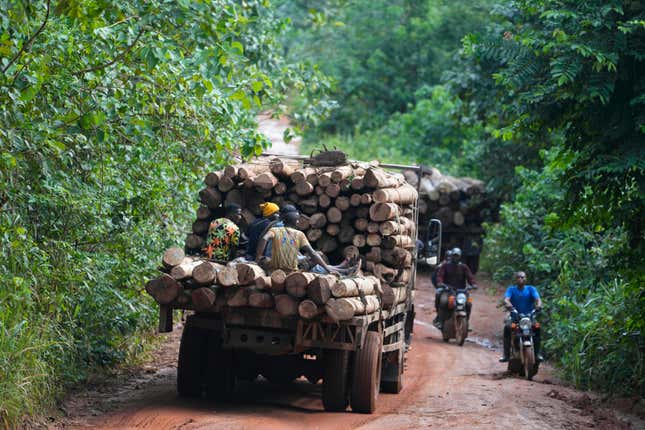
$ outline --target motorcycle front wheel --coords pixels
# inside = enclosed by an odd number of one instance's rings
[[[455,336],[456,342],[459,346],[463,346],[464,343],[467,336],[468,330],[468,323],[466,317],[457,317],[455,323]]]
[[[533,346],[523,348],[523,375],[528,380],[532,380],[533,376],[537,373],[535,356]]]

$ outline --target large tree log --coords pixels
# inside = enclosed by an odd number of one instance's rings
[[[314,191],[314,186],[308,182],[307,181],[304,181],[300,182],[295,185],[295,189],[296,193],[300,196],[306,196],[313,193]]]
[[[331,203],[331,197],[325,194],[321,194],[318,198],[318,203],[320,208],[322,209],[326,209],[330,207]]]
[[[331,180],[335,183],[340,183],[342,180],[354,175],[354,170],[350,165],[341,166],[336,168],[331,174]]]
[[[323,236],[315,243],[320,251],[326,254],[330,253],[334,251],[338,248],[338,242],[335,238],[330,236],[326,234],[321,235]]]
[[[386,284],[382,284],[383,293],[381,297],[382,305],[384,309],[389,309],[400,303],[404,302],[407,297],[407,287],[400,287],[394,288]]]
[[[374,221],[379,222],[386,221],[395,218],[400,215],[400,210],[398,205],[393,203],[376,203],[370,206],[369,211],[370,218]]]
[[[169,304],[179,296],[183,290],[182,285],[176,280],[169,275],[163,273],[160,277],[149,281],[146,285],[146,291],[160,304]]]
[[[178,280],[182,280],[187,279],[192,277],[193,270],[199,265],[202,264],[202,260],[186,257],[182,263],[172,268],[170,274],[174,279]]]
[[[205,240],[202,236],[194,234],[189,234],[187,237],[185,242],[186,248],[194,251],[198,251],[202,249],[203,248],[205,244]]]
[[[206,206],[202,205],[197,209],[196,214],[196,218],[199,220],[210,221],[212,217],[212,215],[211,210]]]
[[[381,253],[381,258],[383,262],[393,267],[399,268],[400,267],[409,268],[412,264],[412,253],[402,248],[397,248],[391,249],[383,249]]]
[[[348,243],[352,242],[353,237],[355,233],[354,229],[351,225],[347,224],[341,224],[341,229],[338,236],[338,241],[341,243]]]
[[[362,232],[366,231],[369,221],[365,218],[358,218],[354,220],[354,228],[358,231]]]
[[[333,205],[343,212],[349,209],[350,205],[350,198],[345,196],[338,196],[335,200]]]
[[[283,182],[278,182],[274,188],[273,191],[276,195],[282,195],[286,193],[288,188],[286,184]]]
[[[262,190],[267,190],[267,191],[272,189],[276,186],[279,181],[273,174],[269,172],[265,172],[256,176],[254,179],[254,185],[258,188]]]
[[[291,176],[291,181],[295,184],[302,182],[307,180],[307,176],[311,174],[315,174],[316,173],[316,169],[315,168],[307,167],[308,168],[304,168],[296,170]]]
[[[314,197],[306,199],[304,199],[299,201],[299,206],[302,212],[306,214],[311,215],[317,212],[318,208],[318,199]]]
[[[163,255],[162,260],[162,264],[167,268],[171,268],[180,264],[184,262],[185,257],[185,253],[181,248],[175,247],[171,247],[166,250]]]
[[[379,227],[380,227],[379,223],[378,223],[371,221],[367,224],[367,226],[366,231],[369,233],[378,233],[379,231]]]
[[[374,202],[381,203],[389,202],[401,204],[413,204],[418,198],[418,194],[415,188],[408,184],[403,184],[396,188],[389,188],[377,189],[372,195]]]
[[[338,235],[340,231],[340,225],[338,224],[328,224],[325,230],[327,234],[334,237]]]
[[[331,183],[331,172],[323,172],[318,175],[318,185],[319,185],[324,188],[328,187]]]
[[[287,293],[294,297],[298,298],[302,298],[306,296],[307,292],[307,287],[309,284],[317,276],[313,273],[307,272],[293,272],[286,277],[285,286]]]
[[[340,223],[343,217],[343,213],[336,207],[330,207],[326,212],[326,216],[329,223]]]
[[[310,217],[306,215],[302,214],[300,216],[297,224],[297,228],[302,231],[306,230],[310,228]]]
[[[234,188],[236,184],[234,180],[232,178],[225,176],[221,176],[217,187],[219,191],[223,192],[227,192]]]
[[[350,205],[354,207],[356,207],[360,205],[361,203],[361,195],[356,193],[355,193],[351,195],[350,200]]]
[[[359,191],[363,189],[365,185],[363,177],[362,176],[360,177],[356,177],[352,178],[350,185],[351,189],[357,191]]]
[[[264,290],[271,291],[272,287],[271,276],[259,276],[255,281],[255,287],[260,290]]]
[[[336,184],[332,183],[325,187],[325,194],[331,197],[331,198],[335,198],[339,196],[341,190],[339,184]]]
[[[327,314],[333,321],[337,322],[350,319],[357,315],[363,315],[373,313],[379,309],[379,301],[376,296],[370,295],[372,296],[365,296],[365,302],[364,304],[361,298],[345,298],[331,299],[326,303],[325,308]]]
[[[361,206],[355,209],[355,214],[354,218],[368,218],[370,213],[370,206]],[[348,216],[351,211],[347,211],[348,215]]]
[[[366,236],[366,244],[370,246],[380,246],[382,242],[382,238],[380,234],[376,233],[371,233]]]
[[[414,222],[408,218],[404,217],[401,217],[397,220],[390,220],[384,222],[379,225],[379,230],[382,235],[386,236],[398,234],[413,235],[415,228]]]
[[[363,234],[355,234],[352,239],[352,244],[357,247],[360,248],[365,246],[366,244],[366,236]]]
[[[381,169],[377,168],[369,168],[365,173],[363,177],[364,182],[367,187],[376,188],[388,188],[397,187],[405,183],[404,175],[389,173]]]
[[[325,306],[318,306],[314,301],[306,299],[301,302],[298,307],[298,312],[300,316],[305,319],[312,319],[321,314],[325,311]]]
[[[256,279],[262,276],[265,276],[265,272],[260,266],[256,264],[244,263],[238,263],[236,266],[238,277],[238,285],[250,285],[255,283]]]
[[[299,164],[294,160],[282,159],[278,158],[274,158],[270,161],[269,165],[271,172],[275,175],[282,178],[290,178],[297,168]]]
[[[361,204],[366,205],[372,204],[373,200],[372,194],[368,193],[363,193],[361,196]]]
[[[312,172],[314,173],[309,173],[306,177],[306,181],[315,186],[319,185],[318,184],[318,173],[316,172]],[[324,189],[321,187],[316,187],[322,189]]]
[[[228,265],[217,273],[217,278],[219,284],[225,287],[229,287],[238,285],[238,273],[235,265]]]
[[[272,295],[268,292],[255,290],[251,290],[249,294],[248,301],[248,305],[252,307],[269,309],[274,307],[274,300]]]
[[[217,277],[217,273],[225,268],[225,266],[216,263],[210,262],[202,262],[201,264],[195,267],[192,271],[192,275],[193,281],[198,285],[206,286],[215,283]]]
[[[286,274],[283,270],[278,269],[271,272],[271,290],[275,293],[279,293],[283,292],[285,288]]]
[[[203,287],[192,290],[190,294],[193,306],[196,311],[204,311],[210,308],[214,305],[216,298],[216,292],[215,288]]]
[[[387,249],[392,249],[396,247],[405,248],[413,248],[415,245],[414,239],[412,237],[405,235],[395,235],[393,236],[386,236],[382,238],[381,247]]]
[[[207,187],[199,191],[199,195],[200,201],[210,209],[217,209],[222,202],[222,196],[220,192],[216,189],[211,187]]]
[[[251,289],[247,287],[236,287],[228,290],[227,293],[227,300],[226,304],[230,307],[241,307],[248,306],[249,302],[249,296]]]
[[[337,277],[333,275],[320,275],[313,279],[307,287],[307,297],[312,300],[317,304],[321,305],[325,304],[331,295],[331,286],[337,281]]]
[[[293,316],[298,315],[298,301],[288,294],[279,294],[274,297],[276,311],[283,317],[289,317]]]
[[[208,220],[202,220],[198,219],[192,223],[192,230],[194,234],[200,235],[204,235],[208,232],[209,224],[210,224]]]
[[[348,297],[355,297],[361,295],[373,295],[377,290],[375,283],[376,278],[363,278],[358,277],[354,278],[349,278],[341,279],[331,286],[331,293],[335,298]]]
[[[322,229],[316,228],[311,228],[311,229],[307,231],[306,235],[309,242],[314,242],[321,238],[323,234],[323,233]]]
[[[219,180],[222,175],[222,172],[209,172],[206,176],[204,180],[204,182],[208,187],[212,187],[214,188],[218,186]]]

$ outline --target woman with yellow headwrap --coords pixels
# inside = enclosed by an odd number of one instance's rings
[[[279,218],[279,213],[280,209],[278,205],[272,202],[267,202],[259,205],[262,215],[262,217],[255,220],[250,224],[247,230],[248,242],[246,252],[246,258],[249,260],[254,260],[256,256],[257,247],[260,239],[264,232],[270,227],[283,225]],[[270,254],[270,248],[264,253],[266,254]]]

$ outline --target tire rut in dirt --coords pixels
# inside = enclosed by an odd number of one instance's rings
[[[379,332],[369,331],[366,336],[365,342],[362,348],[355,353],[351,394],[351,398],[350,402],[353,411],[363,413],[372,413],[376,408],[376,403],[378,396],[380,384],[381,360],[382,355],[381,348],[382,336]]]

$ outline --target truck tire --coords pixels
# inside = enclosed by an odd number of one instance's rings
[[[404,355],[400,349],[399,351],[395,351],[398,356],[395,363],[387,359],[382,363],[381,378],[381,384],[380,386],[381,392],[388,393],[397,394],[402,390],[403,386]],[[384,380],[382,379],[387,376],[389,380]]]
[[[234,392],[236,381],[236,377],[233,368],[233,351],[221,348],[221,338],[219,333],[211,333],[208,337],[205,369],[204,376],[205,374],[206,393],[208,398],[219,401],[230,400]]]
[[[349,352],[344,350],[327,350],[325,353],[325,361],[323,383],[322,397],[324,409],[331,412],[345,411],[349,403],[348,394],[348,374]]]
[[[202,385],[202,372],[205,365],[203,361],[206,337],[204,332],[201,329],[188,325],[183,330],[179,351],[177,375],[177,390],[180,397],[197,397],[201,396]]]
[[[380,332],[371,331],[366,334],[365,342],[362,348],[355,353],[351,394],[351,407],[354,412],[365,413],[373,413],[376,408],[376,403],[379,391],[381,371],[382,345],[382,336]]]

